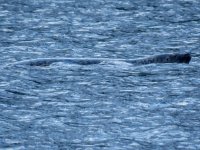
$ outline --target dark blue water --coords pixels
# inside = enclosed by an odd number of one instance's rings
[[[121,150],[128,149],[142,150],[147,149],[185,149],[193,150],[200,149],[200,77],[200,51],[200,0],[168,0],[164,1],[158,0],[125,0],[121,1],[107,0],[86,0],[82,1],[70,0],[10,0],[0,0],[0,103],[0,149],[96,149],[117,149]],[[191,64],[153,64],[134,67],[127,63],[120,62],[112,64],[99,64],[86,66],[73,64],[57,63],[44,67],[34,67],[26,66],[22,67],[6,66],[9,64],[28,59],[56,57],[76,57],[121,58],[128,59],[173,52],[188,52],[192,54]]]

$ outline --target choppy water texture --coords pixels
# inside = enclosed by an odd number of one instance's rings
[[[137,150],[152,149],[184,149],[191,150],[200,149],[200,92],[200,67],[199,63],[200,33],[200,1],[196,0],[150,0],[92,0],[77,1],[71,0],[25,0],[21,1],[15,0],[0,0],[0,80],[0,149],[103,149],[107,150],[114,149],[133,149]],[[56,57],[74,57],[83,58],[87,57],[133,59],[151,55],[176,52],[191,52],[193,57],[190,64],[155,64],[136,66],[123,62],[108,63],[84,66],[76,64],[56,63],[45,67],[29,66],[19,67],[6,65],[23,60],[30,59]]]

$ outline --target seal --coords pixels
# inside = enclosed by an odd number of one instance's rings
[[[131,63],[140,65],[143,64],[158,63],[185,63],[189,64],[189,63],[191,59],[191,54],[189,53],[184,53],[182,54],[177,53],[173,54],[163,54],[149,57],[141,59],[134,60],[130,60]]]
[[[14,65],[20,65],[39,66],[48,66],[53,63],[59,62],[63,62],[71,64],[88,65],[99,64],[103,62],[110,62],[121,61],[129,63],[136,65],[142,65],[154,63],[185,63],[189,64],[191,57],[190,53],[186,53],[180,54],[181,53],[177,53],[173,54],[164,54],[152,56],[144,58],[136,59],[118,59],[100,58],[43,58],[27,60],[14,63]]]

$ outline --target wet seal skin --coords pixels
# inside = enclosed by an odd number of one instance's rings
[[[109,62],[120,61],[130,63],[136,65],[142,65],[154,63],[184,63],[189,64],[191,57],[190,53],[186,53],[180,54],[181,53],[176,53],[174,54],[165,54],[157,55],[139,59],[118,59],[100,58],[43,58],[27,60],[14,63],[13,65],[20,65],[39,66],[48,66],[53,63],[58,62],[63,62],[71,64],[88,65],[99,64],[103,62]]]
[[[191,57],[190,53],[185,53],[183,54],[177,53],[173,54],[164,54],[153,56],[138,60],[132,60],[132,62],[131,63],[140,65],[141,64],[159,63],[184,63],[189,64],[189,63],[191,59]]]

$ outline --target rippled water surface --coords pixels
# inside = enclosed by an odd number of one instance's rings
[[[200,35],[200,0],[168,0],[164,1],[158,0],[149,1],[145,0],[92,0],[77,1],[73,0],[26,0],[22,1],[14,0],[0,0],[0,80],[0,149],[102,149],[108,150],[113,149],[133,149],[137,150],[152,149],[188,149],[193,150],[200,149],[200,92],[200,67],[199,63]],[[123,62],[118,62],[111,64],[107,63],[88,65],[69,64],[60,62],[47,66],[12,66],[12,63],[24,60],[36,58],[75,57],[82,58],[86,57],[109,58],[138,58],[151,55],[176,52],[190,52],[192,56],[191,64],[155,64],[136,66]]]

